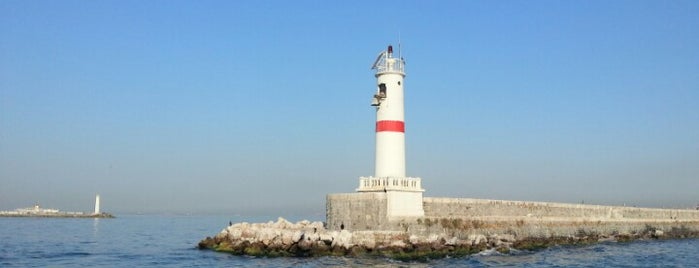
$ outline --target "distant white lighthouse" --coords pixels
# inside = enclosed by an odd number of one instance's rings
[[[95,199],[94,214],[100,214],[100,196],[98,195],[96,195]]]
[[[388,207],[387,216],[425,216],[422,204],[422,194],[421,179],[416,177],[406,177],[405,152],[404,86],[403,81],[405,74],[405,61],[400,57],[396,58],[393,54],[393,48],[389,45],[387,50],[381,52],[371,68],[376,70],[375,76],[377,79],[376,92],[373,97],[371,105],[376,108],[376,132],[375,175],[371,177],[361,177],[358,192],[383,192],[387,194]]]

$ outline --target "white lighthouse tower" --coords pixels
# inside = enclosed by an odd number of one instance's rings
[[[96,215],[101,213],[100,208],[100,198],[99,194],[95,197],[94,214]]]
[[[372,67],[376,72],[377,83],[376,92],[370,104],[376,108],[376,137],[375,174],[371,177],[361,177],[357,192],[385,192],[388,205],[387,216],[391,217],[398,216],[419,217],[424,215],[422,195],[421,179],[416,177],[406,177],[405,156],[404,86],[403,82],[405,75],[405,63],[403,59],[394,57],[392,46],[388,45],[387,50],[381,52]]]

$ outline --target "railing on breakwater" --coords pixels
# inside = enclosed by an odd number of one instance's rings
[[[369,177],[360,177],[359,186],[356,190],[360,192],[393,191],[401,191],[420,192],[424,192],[421,186],[421,178],[417,177],[375,177],[371,176]]]

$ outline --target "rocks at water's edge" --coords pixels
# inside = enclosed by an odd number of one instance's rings
[[[322,222],[301,221],[294,224],[280,217],[276,222],[260,223],[239,223],[229,226],[213,237],[209,237],[199,242],[198,247],[202,249],[208,249],[240,255],[263,256],[325,256],[329,255],[346,256],[379,256],[405,260],[420,260],[453,256],[463,256],[489,249],[495,249],[501,252],[508,252],[512,249],[528,250],[548,247],[554,245],[564,245],[587,244],[602,241],[626,241],[647,238],[667,238],[698,237],[699,233],[693,229],[674,228],[665,232],[649,226],[640,232],[602,234],[581,230],[574,235],[541,237],[531,236],[517,236],[514,232],[499,234],[471,234],[467,235],[445,229],[445,232],[425,235],[413,234],[403,231],[366,231],[326,230]]]

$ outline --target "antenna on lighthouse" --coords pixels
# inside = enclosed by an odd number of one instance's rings
[[[401,46],[401,35],[399,31],[398,38],[398,47],[399,55],[399,59],[403,60]]]

